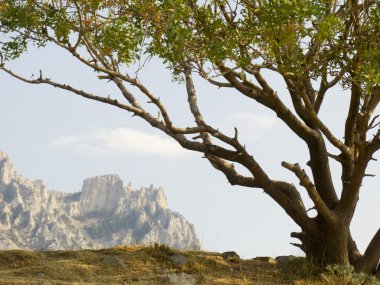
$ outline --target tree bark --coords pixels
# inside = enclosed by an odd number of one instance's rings
[[[379,269],[380,249],[380,227],[379,229],[371,241],[366,250],[363,256],[359,260],[355,266],[357,271],[363,272],[371,274],[376,273],[376,277],[377,275],[379,279],[380,277]]]
[[[300,248],[306,253],[306,258],[314,264],[319,266],[322,268],[327,264],[326,259],[327,245],[325,237],[322,232],[317,235],[309,234],[305,232],[298,233],[292,233],[291,236],[300,240],[302,244],[292,244]]]
[[[343,224],[339,224],[332,227],[330,227],[326,233],[327,249],[326,253],[327,259],[328,264],[350,264],[349,257],[348,246],[348,242],[349,232],[348,225]]]
[[[342,218],[337,220],[333,225],[326,223],[324,219],[319,215],[313,219],[319,230],[318,234],[316,234],[304,231],[300,233],[292,233],[291,236],[300,240],[302,245],[296,244],[293,245],[300,247],[305,253],[307,258],[322,269],[329,264],[356,264],[362,257],[358,250],[356,245],[351,236],[348,223]]]

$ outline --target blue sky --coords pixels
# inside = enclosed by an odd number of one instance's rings
[[[285,214],[262,190],[230,186],[223,175],[212,168],[202,155],[183,150],[173,141],[137,118],[123,111],[46,86],[32,86],[18,81],[0,72],[0,150],[7,152],[19,173],[29,178],[44,180],[49,189],[68,192],[80,191],[83,178],[105,174],[119,174],[126,184],[130,181],[135,189],[152,184],[165,188],[170,207],[184,215],[195,227],[204,250],[217,251],[233,250],[246,258],[262,255],[274,256],[288,254],[301,255],[300,251],[288,243],[293,241],[288,234],[299,229]],[[230,90],[219,90],[196,78],[195,83],[201,108],[207,121],[229,134],[233,134],[233,128],[238,126],[240,139],[273,178],[290,180],[298,184],[292,175],[280,166],[281,161],[298,162],[305,167],[307,160],[307,149],[271,112]],[[31,49],[26,55],[8,66],[27,77],[38,74],[40,69],[46,77],[103,95],[116,96],[116,88],[97,79],[95,74],[56,48],[50,47],[41,50]],[[182,126],[192,121],[188,108],[185,87],[172,82],[169,73],[158,60],[152,60],[140,74],[142,80],[167,105],[177,124]],[[362,251],[378,228],[380,192],[378,188],[379,177],[365,179],[357,212],[352,225],[354,238]],[[347,95],[339,89],[335,89],[328,97],[320,114],[334,132],[342,134],[343,115],[347,107]],[[286,101],[286,93],[283,83],[271,74],[268,79]],[[338,168],[331,164],[338,185],[340,174]],[[370,173],[379,173],[379,164],[371,164]]]

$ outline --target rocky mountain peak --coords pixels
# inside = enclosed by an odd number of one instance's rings
[[[112,212],[120,200],[124,200],[128,191],[128,188],[124,187],[123,182],[118,175],[103,175],[85,179],[83,183],[82,191],[80,197],[80,202],[79,206],[82,214],[87,214],[93,212],[102,212],[100,211]]]
[[[9,184],[15,174],[12,164],[7,154],[1,151],[0,152],[0,182],[1,182],[5,184]]]
[[[0,249],[44,249],[48,250],[94,248],[102,248],[118,245],[163,243],[176,248],[185,249],[199,249],[199,243],[192,225],[181,215],[169,209],[165,193],[163,188],[143,187],[139,190],[133,190],[131,182],[125,186],[119,175],[103,175],[85,179],[81,192],[71,193],[49,191],[41,180],[31,180],[16,174],[6,153],[0,152]]]

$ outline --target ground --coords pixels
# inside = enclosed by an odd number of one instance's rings
[[[323,284],[320,278],[302,258],[297,258],[284,264],[274,264],[266,261],[250,260],[243,260],[232,256],[227,257],[217,253],[198,251],[182,251],[174,250],[164,245],[157,245],[150,246],[126,246],[107,249],[95,250],[61,251],[22,251],[18,250],[6,251],[0,251],[0,284],[53,284],[57,285],[70,284],[117,284],[150,285],[169,284],[167,276],[182,272],[190,275],[196,284],[219,285],[278,284]]]

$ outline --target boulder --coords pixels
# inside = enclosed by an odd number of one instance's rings
[[[234,251],[227,251],[225,252],[224,252],[221,254],[224,259],[227,260],[233,260],[240,259],[240,256]]]
[[[108,256],[103,259],[103,264],[110,266],[118,266],[123,268],[127,268],[127,266],[124,262],[124,261],[119,258],[115,256]]]
[[[275,258],[278,263],[281,264],[285,264],[298,258],[292,255],[288,255],[290,256],[278,256]]]
[[[194,285],[197,283],[196,280],[195,276],[181,272],[182,273],[171,273],[167,274],[164,278],[164,282],[169,284],[176,285]]]
[[[170,258],[172,261],[174,265],[178,266],[182,266],[186,264],[187,262],[188,264],[188,258],[183,255],[179,254],[177,254],[170,257]]]
[[[275,264],[277,263],[276,259],[275,259],[271,257],[256,257],[252,260],[263,262],[272,263],[270,264]]]

